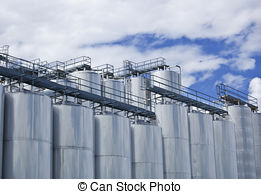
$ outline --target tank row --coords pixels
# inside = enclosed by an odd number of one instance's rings
[[[69,103],[54,104],[49,97],[39,93],[25,92],[4,92],[4,88],[0,85],[0,166],[0,177],[5,178],[131,178],[192,178],[196,179],[207,178],[261,178],[261,114],[253,114],[247,106],[229,106],[229,116],[225,118],[214,118],[209,114],[198,112],[189,112],[187,108],[177,103],[157,104],[155,108],[156,120],[149,124],[143,121],[130,122],[128,118],[121,115],[114,114],[112,110],[104,111],[101,115],[94,114],[94,111],[86,106]]]

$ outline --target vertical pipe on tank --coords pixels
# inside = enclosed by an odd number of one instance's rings
[[[163,179],[163,158],[162,137],[162,133],[161,128],[155,125],[143,124],[133,124],[131,128],[132,134],[131,132],[132,146],[132,174],[133,178],[142,179]]]
[[[162,129],[163,142],[164,162],[164,178],[175,178],[179,179],[184,178],[191,178],[190,154],[189,151],[189,137],[188,124],[187,109],[181,105],[173,104],[157,104],[155,113],[157,118],[158,124]]]
[[[124,117],[112,114],[107,114],[105,115],[96,115],[95,118],[95,178],[108,179],[106,178],[115,179],[127,179],[131,178],[131,145],[130,128],[130,124],[129,119]]]
[[[261,179],[261,113],[255,113],[252,118],[253,118],[254,136],[255,153],[256,167],[256,178]]]
[[[2,169],[3,153],[3,132],[4,116],[4,87],[0,85],[0,178],[2,178]]]
[[[52,127],[53,123],[52,106],[51,99],[46,96],[38,94],[21,92],[17,93],[6,93],[5,98],[5,111],[4,134],[4,153],[3,176],[5,178],[26,178],[30,179],[35,178],[52,178],[52,161],[53,133]]]
[[[77,105],[68,105],[64,104],[62,105],[54,105],[53,107],[54,139],[54,178],[74,178],[79,179],[94,178],[94,122],[93,111],[89,108]]]
[[[213,122],[214,128],[214,134],[215,154],[216,174],[218,179],[236,179],[238,178],[237,167],[236,146],[235,133],[235,127],[233,122],[228,120],[216,120]]]
[[[192,177],[194,179],[205,179],[216,178],[215,160],[214,147],[213,125],[212,116],[208,114],[193,112],[195,113],[190,113],[188,114],[189,122],[190,142],[191,152],[191,157]]]
[[[256,165],[255,161],[254,140],[254,135],[252,119],[252,113],[250,108],[245,106],[240,105],[236,105],[234,106],[229,106],[228,108],[228,112],[231,118],[235,125],[236,140],[237,152],[237,160],[238,174],[238,178],[245,179],[252,178],[256,178]]]

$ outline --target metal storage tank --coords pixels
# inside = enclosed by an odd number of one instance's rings
[[[101,76],[97,73],[93,71],[89,71],[85,70],[87,71],[76,71],[70,74],[72,75],[70,78],[72,81],[77,83],[76,85],[78,84],[77,88],[84,91],[92,93],[92,94],[101,95]],[[92,107],[93,102],[88,101],[87,102],[83,102],[83,105],[90,107]],[[76,79],[78,78],[80,78],[81,79]]]
[[[157,104],[155,113],[157,118],[158,124],[162,129],[163,142],[164,158],[164,178],[177,178],[175,179],[191,178],[190,152],[189,151],[189,136],[188,125],[187,108],[183,106],[176,104]]]
[[[0,178],[2,178],[2,169],[3,153],[3,132],[4,116],[4,87],[0,85]]]
[[[77,105],[69,105],[64,104],[60,105],[53,105],[53,119],[54,141],[54,163],[53,170],[54,178],[71,178],[79,179],[94,178],[94,121],[93,110],[86,107],[81,106]]]
[[[181,93],[180,90],[181,89],[180,84],[181,84],[180,81],[181,81],[180,74],[174,71],[170,70],[163,70],[161,71],[159,70],[152,73],[152,84],[156,86],[179,94]],[[163,102],[172,102],[175,101],[168,98],[162,98],[161,101],[163,100]],[[156,95],[157,98],[160,95]],[[159,99],[158,102],[160,102]]]
[[[133,178],[142,179],[163,179],[163,156],[162,137],[162,133],[161,128],[155,125],[146,124],[142,124],[133,124],[131,128],[132,133],[131,134],[132,144],[131,142],[132,148],[132,174]]]
[[[3,174],[3,178],[25,178],[29,179],[36,178],[52,178],[53,146],[53,132],[52,127],[53,123],[52,106],[51,99],[48,97],[40,94],[19,92],[21,93],[6,93],[5,98],[5,112],[4,135],[4,151]]]
[[[261,113],[256,113],[252,115],[253,120],[254,136],[255,153],[256,167],[256,178],[261,179]]]
[[[153,81],[156,81],[155,84],[157,87],[158,82],[163,83],[160,86],[160,87],[165,89],[168,90],[178,93],[180,93],[179,88],[180,90],[180,74],[174,71],[170,70],[163,70],[161,71],[159,70],[152,73],[152,77]]]
[[[213,122],[214,130],[214,136],[215,154],[216,174],[217,178],[222,179],[236,179],[238,178],[237,167],[236,146],[235,133],[235,127],[233,122],[228,120],[216,120]]]
[[[250,108],[246,106],[238,105],[234,105],[236,106],[229,106],[228,108],[228,112],[231,118],[235,125],[237,156],[238,178],[246,179],[249,178],[256,178],[256,165],[255,160],[254,141],[253,128],[252,117],[252,113]]]
[[[95,118],[95,178],[108,179],[106,178],[115,179],[127,179],[131,178],[131,147],[130,126],[130,122],[128,118],[113,114],[108,114],[104,115],[96,115]]]
[[[115,80],[109,79],[103,82],[104,88],[103,87],[104,95],[105,97],[122,102],[125,102],[125,91],[124,82],[119,80]],[[112,108],[106,107],[105,110],[111,112],[118,112],[118,110],[113,110]]]
[[[215,160],[214,147],[213,126],[212,115],[196,112],[192,113],[188,113],[189,123],[190,145],[191,159],[192,179],[203,179],[216,178]]]
[[[132,99],[131,105],[132,103],[135,107],[136,106],[147,109],[149,106],[149,100],[147,100],[151,98],[151,94],[150,92],[146,90],[147,85],[148,87],[149,81],[149,80],[141,76],[137,77],[133,77],[131,78],[130,87],[130,94],[134,96],[131,96],[131,101]]]

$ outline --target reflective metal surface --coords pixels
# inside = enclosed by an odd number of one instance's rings
[[[187,108],[180,105],[174,104],[156,104],[156,115],[158,124],[162,129],[163,140],[164,156],[164,178],[175,178],[179,179],[184,178],[191,178],[190,154],[189,149],[189,138],[188,125]]]
[[[71,74],[71,75],[81,79],[77,79],[73,81],[80,85],[78,89],[95,94],[100,95],[101,95],[101,76],[97,73],[93,71],[76,71],[72,73]],[[93,102],[83,102],[83,105],[90,107],[92,107]],[[70,77],[73,78],[75,77]]]
[[[213,126],[212,116],[208,114],[200,113],[189,113],[188,115],[189,121],[190,143],[191,151],[190,149],[191,154],[191,158],[192,176],[193,179],[205,179],[216,178],[215,161],[214,147]]]
[[[121,116],[110,114],[105,115],[99,115],[95,116],[95,178],[109,178],[114,179],[131,178],[131,145],[130,128],[130,124],[129,119]]]
[[[3,153],[3,132],[4,116],[4,90],[3,86],[0,85],[0,178],[2,178],[2,169]]]
[[[162,136],[162,132],[160,127],[154,125],[142,124],[134,124],[131,128],[132,134],[131,132],[132,146],[132,174],[133,178],[142,179],[163,179],[163,157]]]
[[[237,156],[238,178],[247,178],[245,179],[252,178],[256,178],[256,165],[255,161],[254,140],[253,131],[252,114],[251,109],[248,107],[240,105],[237,105],[233,106],[229,106],[228,109],[229,114],[235,125]]]
[[[105,87],[104,88],[104,96],[108,98],[112,99],[122,102],[126,101],[125,100],[125,93],[124,82],[119,80],[106,80],[103,82]],[[105,107],[105,111],[113,112],[115,113],[119,111],[117,110],[113,110],[113,109],[109,107]]]
[[[174,71],[169,70],[165,70],[161,71],[160,70],[152,73],[152,78],[155,82],[154,83],[155,85],[167,90],[170,91],[180,94],[180,77],[179,73],[178,73]],[[173,102],[174,100],[167,98],[163,98],[164,102]],[[156,95],[157,97],[160,95]],[[158,84],[161,83],[160,85]],[[176,88],[178,89],[175,89]]]
[[[53,156],[52,158],[53,150],[52,151],[53,134],[52,128],[53,122],[52,107],[51,100],[49,97],[37,94],[29,93],[24,93],[5,93],[5,113],[4,136],[4,151],[3,174],[3,178],[52,178],[52,168]]]
[[[149,84],[149,80],[148,80],[143,77],[139,77],[141,76],[137,77],[133,77],[131,78],[130,87],[130,92],[133,96],[131,97],[134,102],[131,103],[135,106],[137,106],[143,108],[148,108],[148,100],[150,97],[150,92],[146,90],[147,85]]]
[[[261,113],[256,113],[252,115],[253,120],[254,136],[255,153],[256,167],[256,178],[261,179]]]
[[[77,105],[61,105],[53,105],[53,119],[54,141],[54,164],[53,168],[54,172],[54,178],[71,178],[79,179],[94,178],[94,123],[93,110],[86,107],[81,106]]]
[[[237,167],[236,146],[235,133],[235,127],[233,122],[232,121],[224,120],[215,120],[214,122],[213,120],[214,132],[215,154],[216,174],[217,178],[222,179],[236,179],[238,178]]]

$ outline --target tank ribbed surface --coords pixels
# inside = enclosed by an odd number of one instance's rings
[[[3,132],[4,116],[4,90],[3,86],[0,85],[0,178],[2,178],[2,169],[3,153]]]
[[[70,78],[75,79],[74,82],[78,83],[76,84],[78,89],[94,94],[99,95],[101,95],[101,76],[97,73],[93,71],[76,71],[71,74],[73,76]],[[89,101],[84,101],[82,104],[89,107],[92,107],[93,102]],[[79,78],[81,79],[76,79]],[[73,77],[74,76],[76,77]]]
[[[256,113],[251,117],[253,118],[254,136],[255,153],[256,167],[256,178],[261,179],[261,113]]]
[[[125,102],[125,98],[124,83],[123,81],[115,80],[105,80],[104,83],[104,96],[111,99],[116,100],[120,102]],[[105,110],[111,112],[118,112],[118,110],[113,109],[109,107],[105,107]]]
[[[217,121],[213,121],[214,129],[215,154],[216,174],[218,179],[236,179],[238,178],[237,167],[236,146],[235,134],[235,130],[234,123],[230,121],[226,120],[215,120]]]
[[[188,124],[187,109],[182,106],[174,104],[157,104],[156,107],[156,115],[158,124],[162,129],[163,142],[164,156],[164,178],[175,178],[179,179],[184,178],[191,178],[190,154],[189,149],[189,139]]]
[[[52,178],[52,174],[53,150],[52,151],[53,143],[53,123],[51,99],[46,96],[37,94],[19,92],[21,93],[7,93],[5,96],[5,114],[4,137],[4,153],[3,176],[5,178],[25,178],[29,179],[36,178]]]
[[[231,117],[231,118],[235,124],[236,141],[237,151],[237,160],[238,174],[238,178],[246,179],[247,178],[256,178],[256,167],[255,158],[254,143],[254,139],[252,117],[252,113],[250,108],[245,106],[237,105],[233,106],[228,106],[228,111]]]
[[[99,115],[95,116],[95,178],[99,178],[106,179],[108,178],[113,179],[127,179],[131,178],[131,150],[130,123],[129,119],[121,116],[110,114],[105,115]]]
[[[190,113],[188,114],[189,122],[190,140],[191,154],[192,179],[208,179],[212,178],[212,179],[216,178],[215,160],[214,149],[213,125],[212,116],[207,114],[199,113]]]
[[[75,105],[54,105],[53,107],[54,137],[54,178],[72,178],[79,179],[94,178],[94,121],[93,110],[86,107]]]
[[[132,131],[131,135],[132,139],[132,174],[133,178],[142,179],[163,179],[163,156],[162,139],[162,135],[161,128],[157,126],[153,125],[143,124],[132,124]]]

